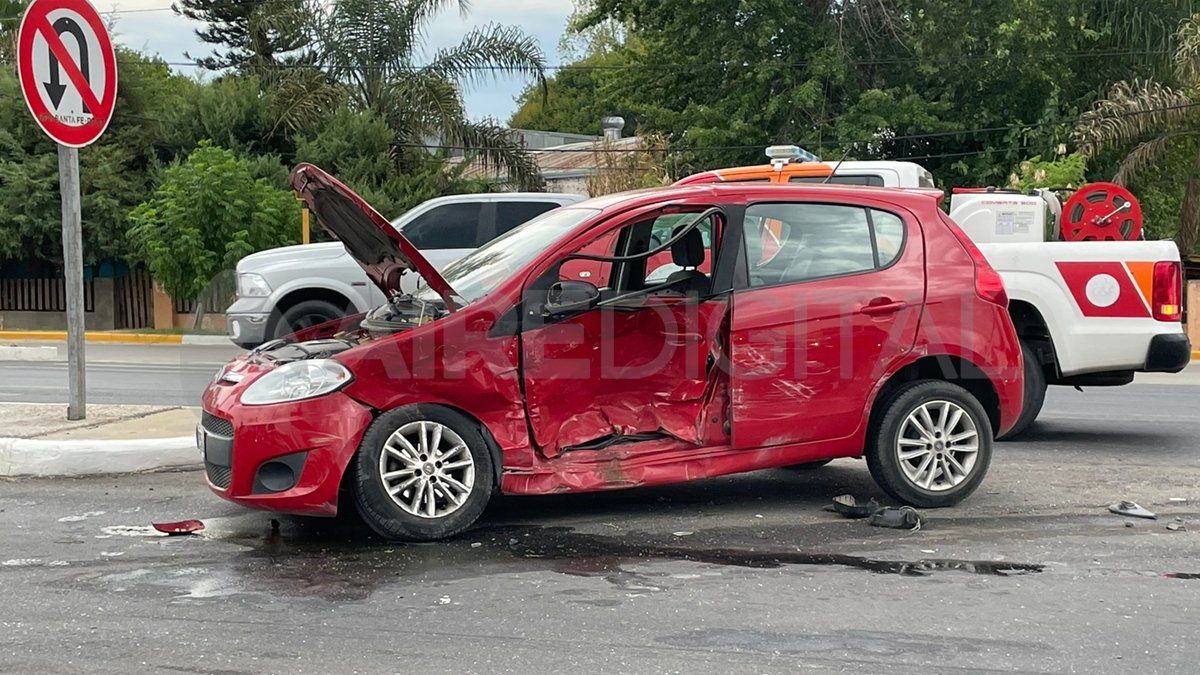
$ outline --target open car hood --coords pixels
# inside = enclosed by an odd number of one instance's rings
[[[412,243],[408,240],[386,219],[351,189],[323,170],[311,164],[301,163],[295,167],[291,175],[291,185],[324,230],[343,243],[347,251],[360,265],[376,285],[389,297],[400,292],[400,278],[406,271],[413,270],[445,301],[448,311],[454,311],[459,307],[454,290]]]

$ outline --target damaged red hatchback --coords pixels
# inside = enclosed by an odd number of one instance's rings
[[[392,226],[352,191],[316,167],[301,164],[293,173],[293,185],[326,230],[338,237],[391,300],[366,314],[313,328],[263,346],[225,366],[206,392],[200,436],[209,485],[219,496],[248,506],[298,514],[333,515],[345,495],[374,530],[391,539],[428,540],[453,535],[475,522],[493,494],[541,494],[645,486],[864,455],[878,485],[901,502],[926,507],[954,505],[980,485],[989,464],[993,435],[1012,426],[1022,406],[1021,355],[999,276],[938,208],[940,193],[837,186],[705,185],[623,193],[557,209],[506,233],[438,274]],[[413,295],[399,294],[399,278],[409,272],[421,274],[426,284]]]

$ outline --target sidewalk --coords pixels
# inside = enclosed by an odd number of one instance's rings
[[[65,476],[133,472],[199,466],[201,457],[195,447],[195,429],[200,413],[199,409],[173,406],[123,405],[89,405],[87,420],[67,421],[65,405],[55,404],[0,403],[0,476]]]
[[[231,345],[227,336],[219,334],[186,334],[172,333],[101,331],[85,331],[85,341],[92,342],[146,344]],[[0,344],[18,341],[65,341],[67,337],[66,331],[6,330],[0,330]]]

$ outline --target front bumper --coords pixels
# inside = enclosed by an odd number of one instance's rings
[[[228,451],[219,433],[213,456],[205,456],[206,481],[210,489],[220,497],[248,507],[301,515],[331,516],[336,514],[341,478],[373,418],[371,411],[341,392],[297,402],[260,406],[243,406],[237,400],[241,386],[213,383],[204,395],[204,426],[211,424],[229,429]],[[294,479],[284,480],[285,489],[280,490],[279,472],[287,474],[286,468],[294,472]]]
[[[230,339],[234,344],[247,349],[251,349],[267,341],[267,333],[269,314],[235,314],[229,313],[227,317],[227,333]]]
[[[1144,369],[1145,372],[1162,372],[1175,373],[1181,371],[1190,363],[1192,351],[1190,341],[1185,333],[1172,333],[1155,335],[1150,342]]]

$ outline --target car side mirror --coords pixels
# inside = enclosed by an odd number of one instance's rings
[[[552,316],[575,312],[584,311],[592,308],[600,300],[600,290],[590,282],[571,280],[557,281],[549,288],[546,301],[543,307],[543,315]]]

